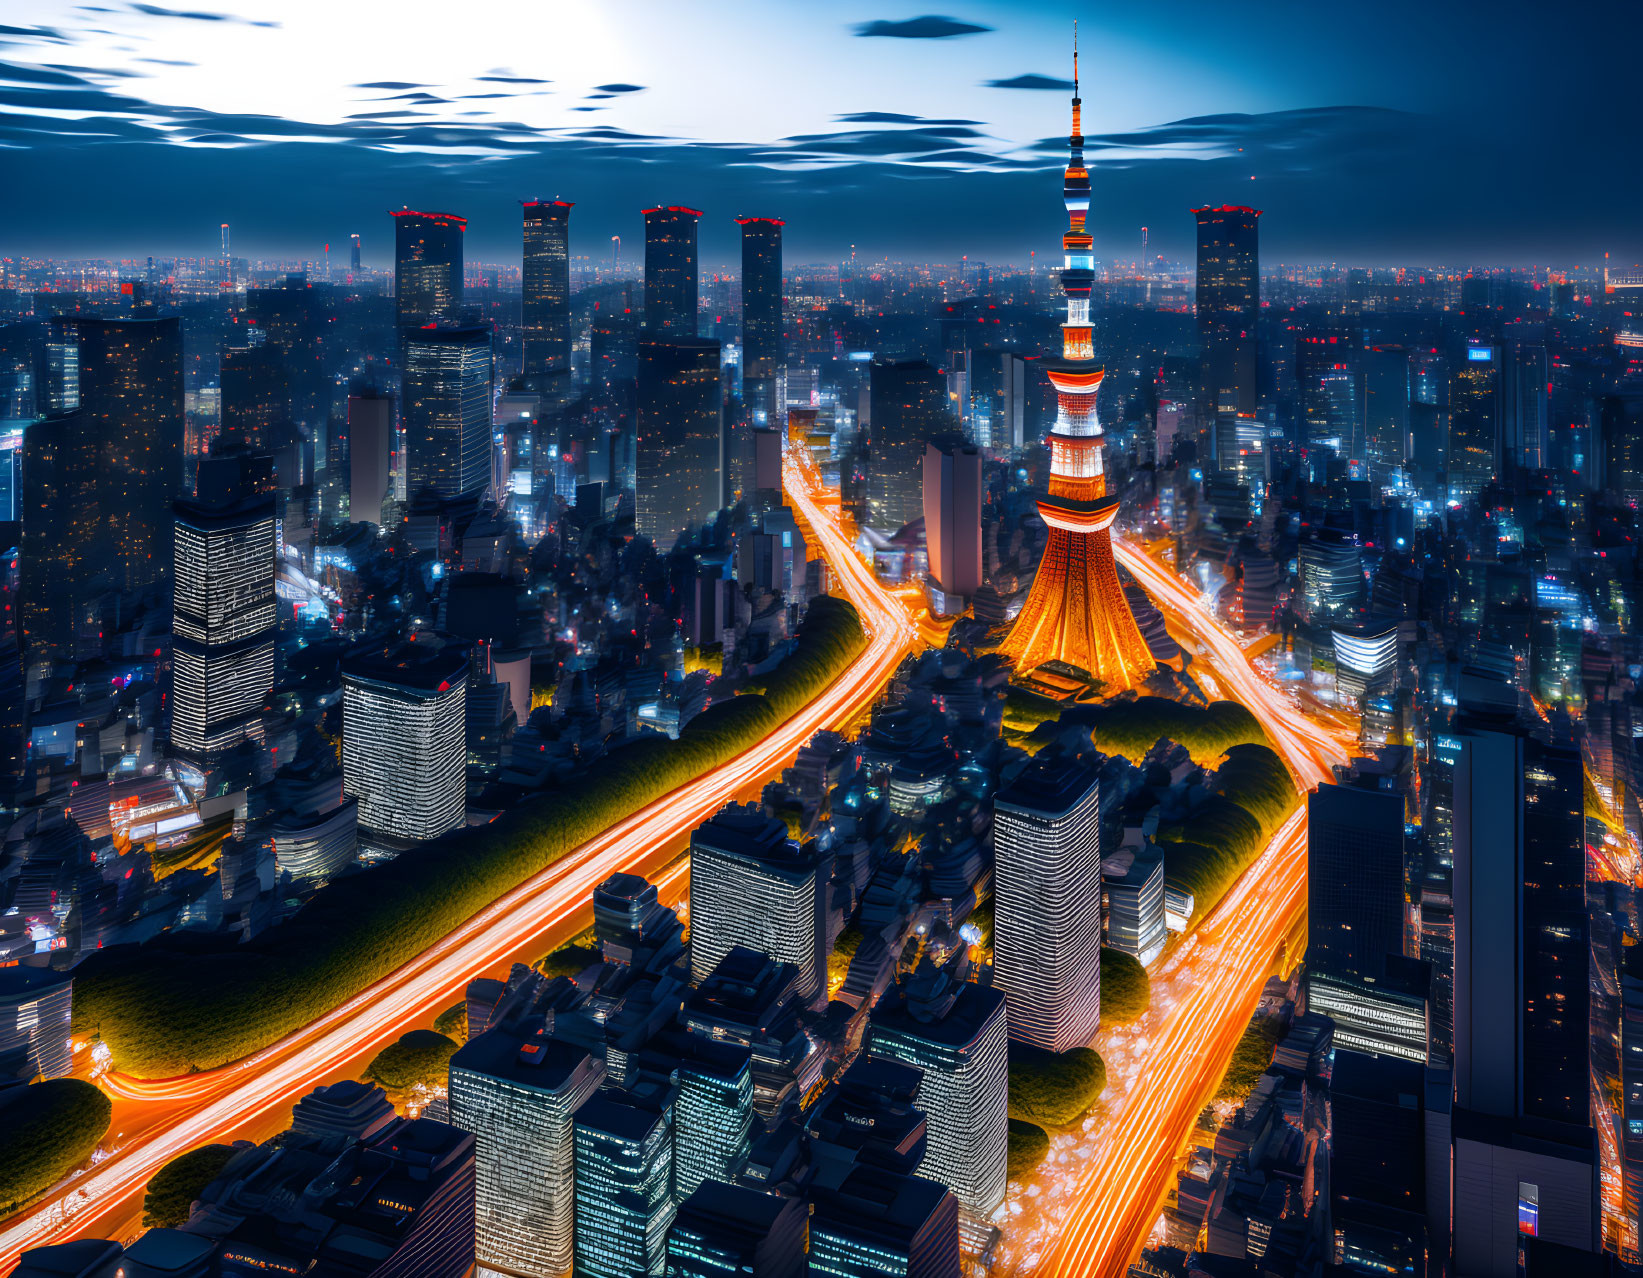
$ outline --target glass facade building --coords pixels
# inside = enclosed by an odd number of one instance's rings
[[[673,1134],[670,1107],[648,1109],[620,1093],[600,1092],[584,1103],[575,1118],[575,1190],[576,1196],[575,1271],[579,1278],[635,1278],[640,1275],[661,1275],[666,1269],[666,1240],[676,1212],[673,1196]]]
[[[412,330],[407,336],[402,374],[402,419],[405,433],[407,488],[409,497],[429,488],[445,499],[483,491],[492,479],[492,365],[491,330],[486,324]]]

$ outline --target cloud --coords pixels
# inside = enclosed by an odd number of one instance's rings
[[[834,118],[842,123],[886,124],[957,125],[980,125],[982,121],[955,118],[947,119],[938,119],[893,112],[877,111],[865,111],[836,116]]]
[[[0,81],[29,84],[71,86],[81,86],[87,83],[82,77],[35,65],[19,64],[0,62]]]
[[[390,81],[376,81],[355,84],[349,87],[360,89],[387,90],[407,90],[427,88],[434,86],[418,82]]]
[[[608,94],[623,94],[640,92],[645,90],[648,86],[624,83],[613,83],[596,86],[597,91]]]
[[[898,21],[882,19],[859,24],[855,28],[855,36],[913,39],[937,39],[989,32],[994,29],[989,26],[965,22],[941,15],[924,15],[916,18]]]
[[[279,28],[281,24],[276,21],[262,21],[239,18],[237,16],[214,12],[193,10],[175,10],[148,3],[131,3],[130,8],[135,11],[149,16],[197,21],[238,23],[263,28]]]
[[[525,77],[509,75],[486,75],[475,78],[480,82],[514,84],[550,84],[552,80],[530,77]]]
[[[1137,130],[1088,136],[1085,145],[1090,151],[1118,151],[1184,158],[1227,157],[1241,150],[1247,155],[1268,154],[1290,164],[1321,162],[1350,150],[1374,148],[1405,141],[1423,117],[1391,108],[1337,105],[1256,114],[1228,113],[1191,117]],[[1043,139],[1035,149],[1049,153],[1066,150],[1063,137]]]
[[[1072,81],[1034,73],[1028,73],[1005,79],[997,79],[984,82],[984,87],[1019,90],[1071,90],[1074,86]]]
[[[56,29],[42,26],[24,27],[0,24],[0,36],[10,36],[64,43],[69,43],[69,39]]]
[[[196,62],[185,60],[146,57],[137,59],[137,61],[150,64],[175,67],[188,67],[199,66]]]

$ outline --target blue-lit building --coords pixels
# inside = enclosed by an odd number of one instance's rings
[[[810,1274],[837,1278],[957,1278],[960,1273],[959,1204],[950,1191],[935,1181],[862,1165],[854,1170],[836,1190],[820,1190],[815,1194],[810,1237]]]
[[[681,1203],[667,1242],[667,1273],[676,1278],[797,1278],[806,1273],[805,1241],[807,1213],[804,1202],[707,1179]]]
[[[661,1275],[665,1270],[667,1236],[676,1212],[672,1191],[674,1156],[671,1104],[652,1108],[624,1093],[599,1092],[582,1105],[575,1118],[575,1271],[579,1278],[634,1278],[638,1275]]]

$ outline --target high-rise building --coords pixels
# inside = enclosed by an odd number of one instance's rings
[[[110,557],[105,553],[100,512],[102,469],[98,435],[87,415],[78,410],[45,417],[25,427],[23,446],[22,536],[19,555],[21,644],[30,661],[65,659],[93,655],[88,641],[96,634],[97,595],[112,587]]]
[[[250,736],[260,737],[264,702],[274,683],[277,632],[275,503],[264,496],[221,508],[182,502],[176,504],[174,554],[172,745],[179,753],[196,758],[216,755]]]
[[[1298,561],[1304,618],[1313,623],[1351,619],[1363,601],[1365,592],[1362,553],[1356,535],[1351,530],[1327,526],[1319,526],[1306,530],[1298,549]]]
[[[219,366],[221,439],[256,450],[270,449],[276,446],[281,427],[288,427],[291,420],[292,400],[286,361],[278,348],[265,343],[259,346],[222,349]]]
[[[1197,220],[1196,308],[1203,362],[1203,408],[1208,412],[1229,411],[1254,415],[1258,406],[1257,361],[1260,294],[1258,221],[1262,211],[1242,206],[1223,205],[1192,210]]]
[[[0,1078],[26,1080],[38,1075],[48,1079],[69,1076],[73,1067],[71,1041],[72,973],[48,968],[16,963],[0,970]]]
[[[1407,348],[1397,345],[1374,345],[1361,353],[1364,372],[1366,457],[1373,482],[1382,482],[1403,469],[1412,456],[1411,441],[1412,366]]]
[[[955,424],[949,412],[945,378],[940,369],[923,360],[874,360],[870,370],[870,455],[867,496],[871,525],[891,534],[922,515],[921,467],[928,441],[951,432]]]
[[[1117,572],[1109,529],[1119,510],[1119,498],[1106,494],[1101,427],[1095,401],[1105,370],[1094,361],[1089,295],[1093,286],[1093,239],[1086,228],[1091,183],[1084,162],[1075,54],[1075,80],[1069,164],[1064,177],[1064,199],[1070,227],[1063,239],[1066,265],[1061,277],[1068,308],[1063,334],[1063,358],[1045,367],[1057,395],[1058,416],[1048,439],[1051,465],[1048,492],[1038,502],[1039,513],[1049,527],[1048,541],[1028,596],[1001,650],[1025,673],[1054,660],[1099,680],[1109,694],[1136,686],[1156,669],[1151,653],[1133,618]]]
[[[602,1091],[589,1098],[575,1115],[575,1274],[589,1278],[636,1278],[640,1275],[661,1275],[666,1269],[666,1239],[677,1209],[672,1195],[673,1139],[669,1106],[651,1108],[622,1092]]]
[[[926,962],[879,1003],[870,1020],[867,1048],[872,1057],[898,1061],[923,1071],[916,1102],[927,1118],[927,1151],[919,1172],[949,1187],[969,1217],[984,1222],[1004,1203],[1007,1178],[1009,1039],[1004,995],[999,990],[960,980]]]
[[[1320,785],[1308,799],[1308,1008],[1335,1019],[1337,1041],[1342,1047],[1359,1052],[1397,1056],[1422,1064],[1428,1060],[1426,999],[1411,996],[1403,981],[1405,877],[1403,796],[1354,784]]]
[[[1502,462],[1514,468],[1539,469],[1549,465],[1550,392],[1552,388],[1551,364],[1547,347],[1541,341],[1510,340],[1505,344],[1502,374]]]
[[[971,369],[970,388],[970,411],[966,432],[973,443],[998,457],[1011,458],[1019,456],[1026,445],[1028,359],[1015,351],[975,350],[969,352]]]
[[[406,209],[389,213],[395,220],[395,271],[396,323],[402,331],[445,320],[454,320],[462,303],[464,287],[464,238],[467,220],[454,214],[417,212]]]
[[[646,227],[644,324],[653,339],[694,339],[697,335],[698,283],[698,226],[701,212],[678,205],[643,209]]]
[[[568,221],[573,204],[562,200],[523,201],[523,262],[522,277],[523,335],[523,372],[528,383],[545,390],[544,379],[570,372],[570,302]]]
[[[1010,1038],[1056,1052],[1088,1045],[1098,1031],[1100,1016],[1101,878],[1099,783],[1095,772],[1073,758],[1045,757],[1038,760],[998,795],[995,804],[995,933],[994,982],[1008,1000]]]
[[[681,530],[705,523],[723,506],[724,456],[723,400],[720,379],[720,343],[715,339],[690,337],[665,340],[643,340],[639,343],[636,460],[636,524],[639,535],[649,538],[661,552],[670,549]]]
[[[350,234],[350,271],[357,276],[362,270],[362,241],[359,233]]]
[[[79,369],[79,412],[99,443],[98,511],[114,566],[116,588],[132,592],[158,580],[171,568],[172,502],[179,496],[182,474],[183,396],[181,324],[176,318],[122,320],[76,317],[70,321],[77,337]]]
[[[959,1204],[951,1192],[935,1181],[867,1166],[857,1166],[837,1189],[816,1192],[810,1226],[809,1273],[834,1278],[959,1278],[961,1267],[959,1239]]]
[[[799,1199],[763,1193],[750,1188],[710,1180],[702,1183],[681,1203],[667,1240],[667,1273],[678,1278],[803,1278],[807,1271],[804,1246],[807,1223],[806,1205]]]
[[[396,840],[432,839],[462,824],[466,814],[466,761],[465,722],[468,661],[456,647],[440,648],[431,642],[407,642],[355,653],[342,664],[344,792],[358,798],[360,827]]]
[[[824,985],[826,965],[825,911],[831,860],[812,845],[801,846],[788,838],[785,824],[753,805],[730,804],[692,834],[690,905],[692,979],[702,981],[735,946],[743,946],[798,968],[798,993],[805,1002],[815,998]]]
[[[1454,1258],[1457,1272],[1503,1278],[1516,1273],[1522,1233],[1594,1251],[1600,1238],[1597,1140],[1590,1122],[1590,994],[1589,931],[1585,900],[1584,804],[1581,756],[1575,751],[1540,745],[1508,727],[1464,733],[1453,777],[1454,918]]]
[[[982,540],[981,517],[985,488],[980,448],[956,439],[929,442],[923,460],[923,504],[932,606],[937,615],[961,610],[980,587],[982,578]]]
[[[393,402],[388,395],[369,390],[349,396],[347,403],[349,520],[355,523],[383,524],[383,502],[390,491],[394,437]]]
[[[1450,499],[1464,501],[1477,496],[1499,473],[1501,438],[1501,360],[1498,345],[1482,342],[1470,342],[1451,373],[1447,469]]]
[[[491,413],[492,367],[491,332],[488,324],[414,329],[407,334],[403,359],[401,407],[406,444],[407,496],[431,489],[445,499],[483,491],[491,479],[492,430]]]
[[[774,402],[776,372],[786,362],[783,335],[782,220],[771,218],[753,217],[736,219],[742,230],[742,284],[743,398],[751,408],[755,425],[779,425]]]
[[[674,1109],[674,1198],[685,1199],[704,1183],[736,1181],[747,1159],[753,1123],[752,1055],[749,1049],[697,1035],[669,1033],[656,1046],[661,1057],[658,1072],[676,1075],[677,1097]]]
[[[569,1270],[573,1260],[574,1218],[575,1114],[606,1076],[604,1066],[583,1050],[532,1029],[498,1027],[472,1037],[450,1061],[449,1100],[452,1122],[476,1137],[476,1257],[479,1273],[514,1278],[558,1278]]]

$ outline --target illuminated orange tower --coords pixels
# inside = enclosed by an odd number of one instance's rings
[[[1103,469],[1102,433],[1095,404],[1104,369],[1094,361],[1089,307],[1093,280],[1093,239],[1086,227],[1091,182],[1084,163],[1075,29],[1070,161],[1065,172],[1064,196],[1069,218],[1062,283],[1068,300],[1062,359],[1047,364],[1047,373],[1058,394],[1058,417],[1049,438],[1051,468],[1047,494],[1037,504],[1049,531],[1048,542],[1028,598],[1001,650],[1015,659],[1018,671],[1027,672],[1049,661],[1059,661],[1095,677],[1112,693],[1136,686],[1152,673],[1156,665],[1128,607],[1117,573],[1109,528],[1119,510],[1119,500],[1106,494]]]

